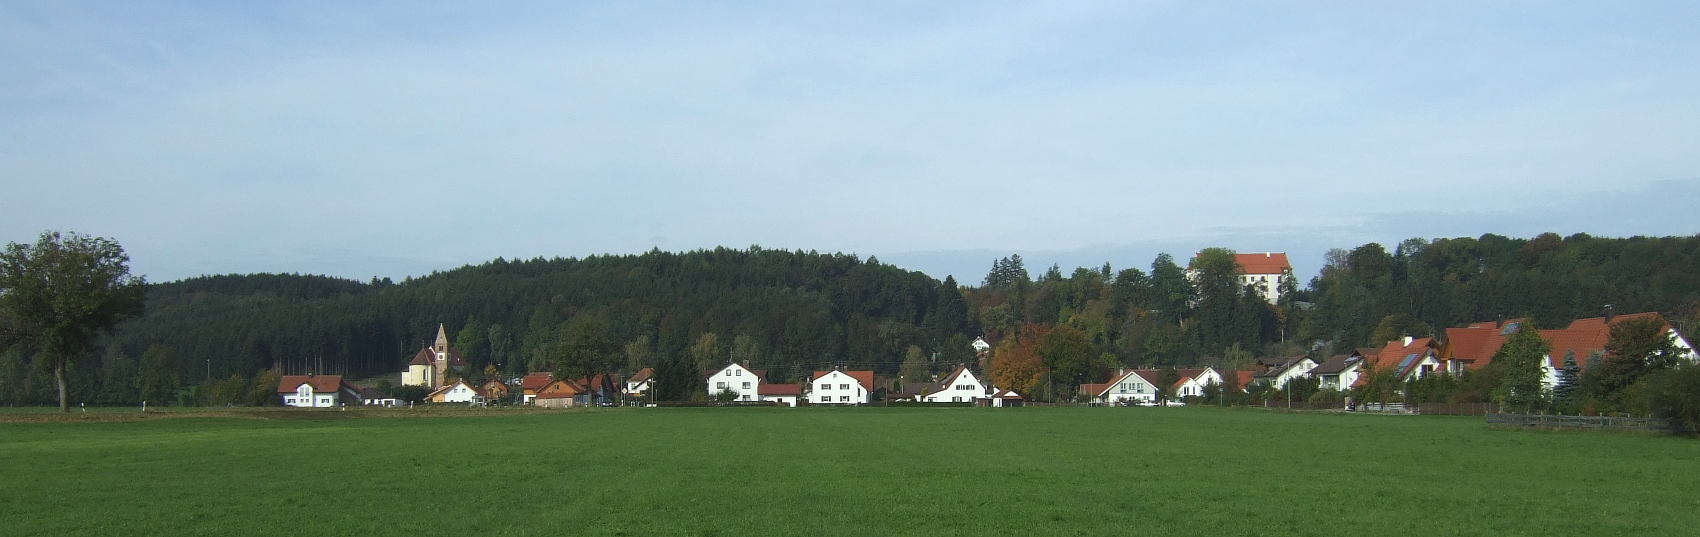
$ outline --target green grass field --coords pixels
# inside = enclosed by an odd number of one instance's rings
[[[276,412],[247,416],[0,422],[0,502],[5,514],[0,534],[49,535],[1130,535],[1691,535],[1700,530],[1700,443],[1687,438],[1601,433],[1488,430],[1479,418],[1325,415],[1200,408],[1172,409],[748,409],[627,409],[400,417],[407,412]]]

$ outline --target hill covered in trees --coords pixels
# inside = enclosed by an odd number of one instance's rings
[[[1109,367],[1196,364],[1238,367],[1264,355],[1325,354],[1474,321],[1529,316],[1542,327],[1597,314],[1609,303],[1619,312],[1660,311],[1682,328],[1700,312],[1700,237],[1614,239],[1546,234],[1528,240],[1497,236],[1403,241],[1390,252],[1378,243],[1330,252],[1321,274],[1272,305],[1240,283],[1230,250],[1208,249],[1183,264],[1165,253],[1144,268],[1049,268],[1033,278],[1018,255],[997,259],[980,285],[966,286],[851,255],[749,248],[578,258],[497,260],[397,282],[294,275],[207,276],[149,286],[146,314],[121,325],[104,343],[104,355],[75,372],[77,393],[101,393],[87,401],[132,402],[143,385],[159,390],[237,375],[251,379],[262,370],[380,375],[398,374],[411,355],[434,338],[439,322],[473,367],[513,373],[548,370],[566,374],[656,366],[664,397],[684,397],[704,370],[735,359],[768,371],[772,382],[791,382],[815,369],[836,366],[864,368],[915,379],[963,362],[983,367],[1004,386],[1025,386],[1042,396],[1063,395],[1075,384],[1099,380]],[[14,350],[0,357],[0,403],[31,403],[41,391],[25,356]],[[990,362],[976,363],[968,342],[980,333],[996,345]]]

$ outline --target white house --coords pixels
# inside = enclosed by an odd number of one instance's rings
[[[989,397],[989,404],[993,407],[1016,407],[1023,406],[1025,398],[1015,391],[999,389],[994,388],[993,392]]]
[[[1343,355],[1330,358],[1309,371],[1310,376],[1318,379],[1320,389],[1329,390],[1346,390],[1353,386],[1361,374],[1362,357],[1351,355]]]
[[[1550,352],[1542,362],[1543,382],[1549,391],[1557,385],[1566,355],[1573,355],[1579,369],[1588,367],[1590,359],[1599,356],[1602,360],[1606,353],[1606,346],[1610,339],[1611,327],[1627,320],[1655,319],[1663,323],[1666,336],[1680,353],[1681,358],[1691,362],[1696,361],[1697,355],[1692,345],[1687,341],[1656,312],[1645,312],[1604,317],[1577,319],[1564,329],[1539,331]]]
[[[706,380],[707,391],[710,397],[717,397],[721,392],[731,391],[736,395],[735,400],[742,401],[757,401],[761,400],[759,389],[765,376],[766,370],[751,370],[741,364],[733,363],[709,375]]]
[[[1186,376],[1182,376],[1175,384],[1171,386],[1171,392],[1174,398],[1178,399],[1186,397],[1202,397],[1204,386],[1208,383],[1200,382],[1196,377]]]
[[[988,352],[992,346],[981,337],[977,337],[970,343],[976,354],[982,354]]]
[[[428,395],[425,401],[441,403],[483,403],[486,399],[484,391],[469,385],[463,381],[458,380],[453,383],[439,388]]]
[[[1319,364],[1307,357],[1292,357],[1266,360],[1259,361],[1268,367],[1265,371],[1254,376],[1254,382],[1264,383],[1274,388],[1284,388],[1288,382],[1296,378],[1303,378]]]
[[[867,404],[872,401],[875,373],[870,370],[845,371],[840,369],[830,371],[815,371],[811,377],[809,399],[812,404]]]
[[[931,403],[953,402],[966,403],[972,403],[977,399],[987,397],[989,393],[985,385],[970,371],[964,366],[959,366],[948,374],[937,384],[928,388],[926,392],[922,394],[921,401]]]
[[[652,386],[653,368],[646,367],[641,369],[635,374],[624,381],[624,392],[627,396],[640,397],[647,393]]]
[[[1241,271],[1241,287],[1253,286],[1268,303],[1274,304],[1280,301],[1282,282],[1290,278],[1291,265],[1286,254],[1281,252],[1263,252],[1257,253],[1235,254],[1235,260]],[[1189,279],[1196,281],[1197,272],[1191,269],[1190,264],[1186,274]]]
[[[1094,403],[1112,404],[1154,402],[1156,397],[1156,386],[1154,381],[1141,375],[1139,371],[1128,369],[1121,369],[1114,373],[1109,382],[1100,384],[1083,384],[1079,387],[1080,393],[1089,396]],[[1149,375],[1152,370],[1145,370]]]
[[[371,406],[392,407],[399,405],[399,399],[385,395],[372,388],[366,387],[361,387],[356,389],[356,394],[358,395],[360,403],[365,406]]]
[[[278,387],[278,392],[285,406],[323,408],[336,407],[343,404],[360,404],[359,395],[353,387],[345,383],[340,375],[302,375],[300,376],[283,376]]]

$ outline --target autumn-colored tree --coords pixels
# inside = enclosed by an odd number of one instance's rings
[[[1027,397],[1033,397],[1033,391],[1045,376],[1046,371],[1035,349],[1038,338],[1006,338],[994,348],[990,374],[994,384],[1000,388],[1016,391]]]

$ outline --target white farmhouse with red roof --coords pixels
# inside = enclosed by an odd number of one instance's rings
[[[1156,370],[1145,369],[1143,376],[1139,370],[1119,369],[1106,383],[1094,384],[1083,384],[1079,386],[1080,393],[1091,398],[1092,402],[1106,404],[1154,403],[1156,396]],[[1151,375],[1151,379],[1144,376]]]
[[[742,401],[761,401],[759,389],[765,376],[766,370],[752,370],[743,365],[732,363],[709,375],[706,380],[707,391],[710,397],[716,397],[723,392],[731,391],[736,395],[735,400]]]
[[[1590,359],[1595,356],[1605,357],[1612,327],[1627,320],[1642,319],[1654,319],[1662,323],[1666,335],[1681,353],[1683,358],[1691,362],[1696,361],[1695,349],[1656,311],[1621,315],[1576,319],[1564,329],[1539,331],[1549,348],[1548,354],[1541,364],[1543,371],[1543,382],[1549,391],[1557,385],[1566,355],[1573,355],[1579,368],[1588,368]]]
[[[336,407],[343,404],[360,404],[359,395],[353,387],[344,382],[340,375],[294,375],[281,377],[278,392],[285,406],[321,408]]]
[[[485,402],[489,397],[481,388],[472,386],[462,380],[458,380],[453,383],[439,388],[427,395],[426,401],[440,403],[471,403],[476,404]]]
[[[859,405],[871,402],[873,392],[874,372],[870,370],[847,371],[839,370],[815,371],[811,378],[809,400],[812,404],[852,404]]]
[[[636,397],[640,397],[647,393],[652,385],[652,380],[654,373],[653,368],[647,367],[641,369],[635,374],[624,381],[624,392],[627,396]]]

